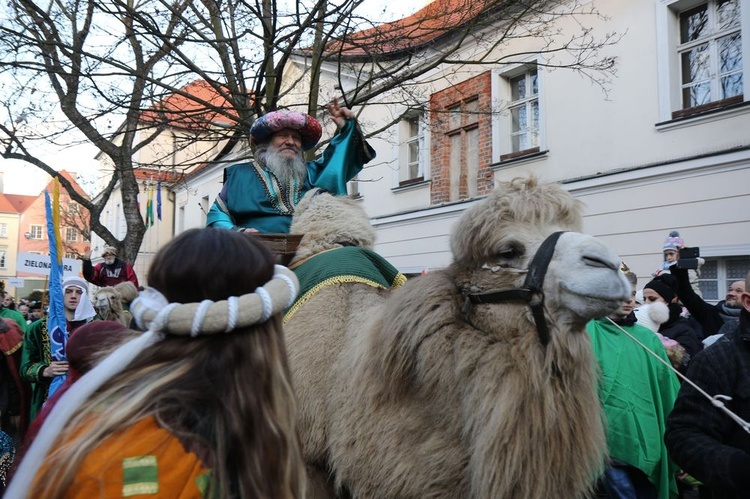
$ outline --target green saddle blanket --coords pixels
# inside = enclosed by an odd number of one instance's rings
[[[300,307],[319,291],[327,286],[346,283],[361,283],[381,289],[395,289],[406,282],[406,277],[381,256],[371,250],[359,247],[343,247],[316,254],[293,269],[300,283],[300,290],[294,303],[287,309],[284,319],[284,324],[293,316]]]

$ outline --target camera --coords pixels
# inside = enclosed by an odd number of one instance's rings
[[[699,263],[700,251],[698,247],[694,247],[690,248],[681,248],[679,251],[679,258],[676,263],[676,267],[682,269],[696,269],[699,267]]]

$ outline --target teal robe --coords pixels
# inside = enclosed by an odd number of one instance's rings
[[[25,334],[22,349],[22,358],[19,370],[21,378],[32,385],[32,393],[30,406],[29,421],[33,421],[46,399],[52,378],[45,378],[42,373],[51,363],[49,336],[46,323],[48,319],[42,318],[30,324]]]
[[[313,187],[319,187],[337,195],[346,195],[346,183],[359,173],[365,164],[375,157],[375,151],[365,142],[355,121],[349,119],[340,132],[333,137],[321,156],[314,161],[307,162],[307,177],[304,183],[281,188],[275,176],[268,170],[253,162],[237,164],[224,169],[224,186],[208,213],[206,225],[228,229],[245,228],[253,228],[262,233],[288,233],[295,207],[304,194]]]
[[[667,499],[678,496],[675,475],[677,468],[668,457],[664,436],[666,419],[673,406],[679,390],[679,383],[675,374],[652,356],[633,340],[606,319],[597,319],[589,322],[586,326],[600,369],[599,395],[607,422],[607,436],[609,455],[641,470],[656,487],[659,499]],[[622,327],[671,366],[661,340],[647,328],[636,324]]]

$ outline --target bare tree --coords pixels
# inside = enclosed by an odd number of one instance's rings
[[[556,20],[566,15],[578,19],[599,15],[572,2],[531,0],[438,0],[406,20],[381,26],[363,13],[365,0],[199,0],[110,0],[47,1],[11,0],[4,6],[0,25],[0,105],[4,114],[0,120],[0,144],[2,157],[25,161],[58,178],[73,200],[90,212],[90,229],[132,263],[137,253],[146,229],[137,204],[138,185],[134,169],[147,166],[189,170],[198,160],[165,165],[168,157],[152,158],[150,165],[138,161],[138,155],[170,127],[191,130],[175,148],[188,148],[191,141],[215,141],[223,150],[246,137],[254,118],[280,105],[304,105],[312,115],[323,112],[319,104],[321,69],[324,65],[339,67],[355,84],[339,82],[348,106],[364,106],[385,96],[409,108],[426,103],[420,89],[436,67],[455,67],[456,74],[469,65],[514,63],[526,54],[505,54],[502,49],[510,40],[528,37],[540,39],[549,64],[583,72],[602,86],[613,69],[613,60],[599,56],[599,49],[617,41],[613,34],[596,40],[582,22],[577,33],[556,31]],[[112,173],[99,195],[92,200],[82,197],[51,165],[40,159],[40,147],[69,145],[76,140],[92,143],[112,167]],[[126,232],[120,241],[100,220],[103,209],[118,184],[121,192]],[[305,71],[293,77],[284,77],[291,60],[309,60]],[[215,99],[188,90],[196,79],[209,86]],[[300,85],[307,89],[306,93],[295,92]]]
[[[68,200],[66,203],[61,203],[60,212],[60,226],[65,228],[65,230],[72,229],[74,232],[76,242],[71,242],[66,234],[60,235],[65,254],[73,255],[77,258],[82,257],[85,251],[81,244],[77,242],[79,235],[84,244],[90,240],[90,227],[89,214],[88,210],[84,209],[77,203]]]

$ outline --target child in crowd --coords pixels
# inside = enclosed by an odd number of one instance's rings
[[[679,251],[686,247],[683,239],[678,231],[672,230],[665,240],[662,248],[663,256],[663,260],[656,272],[651,275],[656,276],[666,273],[669,274],[672,266],[677,264],[679,257]],[[700,268],[704,262],[703,258],[698,258],[698,268],[688,270],[689,278],[691,286],[698,296],[702,296],[699,286],[700,272]]]

